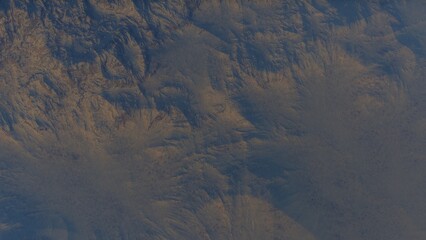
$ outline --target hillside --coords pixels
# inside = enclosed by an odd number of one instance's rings
[[[421,0],[146,0],[0,0],[0,239],[104,240],[161,239],[232,239],[327,240],[400,239],[426,240],[426,160],[426,4]]]

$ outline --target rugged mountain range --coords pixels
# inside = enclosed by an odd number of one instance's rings
[[[426,240],[426,148],[426,3],[420,0],[74,0],[0,0],[0,239],[102,240],[107,239],[183,239],[378,240]]]

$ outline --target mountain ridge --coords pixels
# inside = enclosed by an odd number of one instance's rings
[[[338,1],[332,0],[274,1],[201,1],[75,0],[71,1],[9,0],[0,3],[0,199],[0,238],[6,239],[423,239],[426,233],[422,228],[425,222],[424,163],[424,91],[426,19],[423,15],[426,6],[419,1]]]

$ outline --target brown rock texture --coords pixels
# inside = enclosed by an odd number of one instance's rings
[[[221,239],[334,240],[399,239],[426,240],[426,151],[424,145],[426,141],[426,4],[420,0],[153,0],[0,0],[0,239],[43,240]]]

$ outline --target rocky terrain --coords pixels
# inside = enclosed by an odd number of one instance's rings
[[[426,96],[426,4],[420,0],[136,0],[0,0],[0,239],[104,240],[161,239],[183,239],[376,240],[426,240]]]

